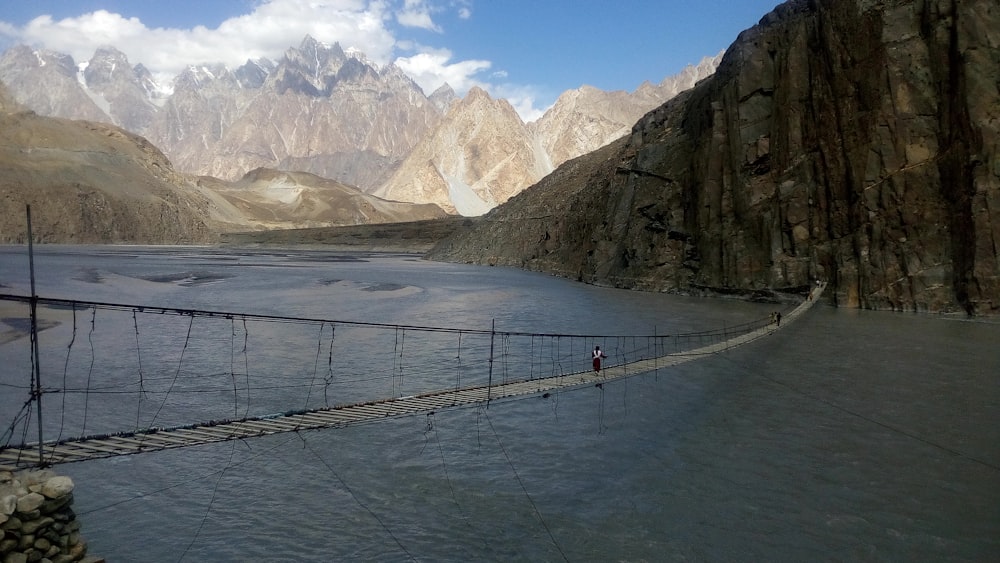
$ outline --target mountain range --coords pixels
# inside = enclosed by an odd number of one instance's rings
[[[0,82],[0,243],[24,243],[27,235],[26,206],[32,208],[34,239],[39,242],[63,243],[191,244],[217,242],[221,233],[325,225],[357,225],[443,218],[447,214],[437,205],[387,201],[338,182],[306,173],[256,169],[234,182],[177,172],[163,153],[144,138],[112,125],[99,122],[39,116],[14,101]]]
[[[447,84],[428,96],[393,63],[380,68],[355,51],[345,52],[339,44],[327,45],[307,36],[297,48],[289,48],[280,61],[250,60],[235,70],[219,64],[193,64],[175,78],[168,95],[142,64],[132,65],[124,54],[110,46],[99,49],[90,60],[79,64],[68,55],[21,46],[11,47],[0,56],[0,78],[16,101],[41,115],[110,123],[144,137],[161,150],[179,172],[234,181],[258,167],[310,173],[392,199],[417,203],[434,203],[450,212],[479,216],[538,180],[566,160],[587,153],[623,135],[640,116],[713,72],[721,53],[656,84],[644,83],[634,92],[604,92],[587,86],[563,94],[539,120],[526,124],[505,100],[491,100],[485,92],[475,87],[461,101]]]

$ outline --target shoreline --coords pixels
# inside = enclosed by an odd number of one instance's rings
[[[460,263],[485,267],[497,267],[490,264],[477,264],[473,262],[453,262],[428,258],[431,248],[446,237],[458,235],[472,228],[478,218],[452,217],[447,219],[402,223],[298,229],[287,231],[269,231],[223,234],[220,241],[212,243],[156,244],[120,243],[39,243],[34,246],[47,249],[68,250],[88,248],[145,249],[165,251],[201,250],[219,254],[246,253],[309,253],[366,255],[371,254],[397,255],[445,263]],[[755,289],[719,288],[704,286],[692,286],[686,290],[666,291],[637,288],[616,288],[625,290],[790,305],[807,298],[808,287]],[[959,311],[930,311],[854,308],[860,311],[922,314],[955,320],[1000,321],[1000,315],[972,315]],[[549,272],[508,265],[504,267],[547,274],[598,287],[616,287],[611,285],[574,280],[557,272]],[[0,249],[23,249],[27,255],[27,243],[0,243]],[[836,304],[831,297],[824,297],[826,304],[839,309],[850,309]],[[11,341],[9,334],[0,332],[0,344]],[[0,294],[5,293],[4,286],[0,280]]]

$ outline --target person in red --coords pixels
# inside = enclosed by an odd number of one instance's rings
[[[595,372],[600,372],[601,366],[601,362],[602,358],[607,358],[607,357],[598,344],[594,349],[592,353],[593,359],[593,368]]]

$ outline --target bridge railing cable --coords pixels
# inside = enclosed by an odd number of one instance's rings
[[[41,371],[60,375],[47,378],[39,396],[33,397],[30,350],[16,341],[2,344],[5,360],[0,385],[0,449],[22,445],[39,430],[31,415],[32,400],[40,401],[46,414],[41,431],[49,442],[95,435],[146,431],[206,421],[266,416],[298,409],[306,410],[416,395],[446,389],[488,385],[491,372],[495,384],[562,376],[588,369],[592,347],[599,344],[607,354],[609,367],[679,353],[759,330],[771,321],[762,319],[718,329],[671,334],[616,335],[541,333],[364,322],[335,319],[286,316],[35,297],[48,323],[42,339]],[[0,294],[0,300],[29,304],[31,297]]]

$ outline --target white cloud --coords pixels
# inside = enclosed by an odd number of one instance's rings
[[[511,104],[526,123],[540,118],[548,108],[537,108],[535,104],[539,96],[537,87],[479,80],[477,76],[491,67],[491,62],[484,60],[471,60],[451,62],[452,53],[446,49],[434,49],[422,48],[419,53],[409,57],[400,57],[394,62],[421,87],[428,95],[445,83],[449,84],[459,96],[464,96],[471,87],[479,87],[486,91],[494,98],[504,98]],[[508,76],[504,70],[491,73],[490,78],[503,80]]]
[[[405,0],[403,9],[396,12],[396,19],[399,24],[408,27],[412,27],[425,29],[441,33],[441,28],[434,23],[431,17],[431,8],[422,0]]]
[[[525,123],[534,121],[541,117],[549,107],[538,109],[535,104],[538,96],[538,93],[535,87],[509,84],[501,84],[490,87],[490,92],[492,96],[506,99],[514,108]]]
[[[252,12],[225,20],[215,29],[198,26],[191,29],[151,28],[140,20],[101,10],[57,21],[42,15],[20,28],[0,20],[0,36],[9,38],[11,44],[22,43],[71,55],[77,63],[88,61],[98,47],[110,45],[125,53],[131,64],[141,63],[165,85],[188,66],[205,63],[222,63],[233,68],[253,59],[264,57],[278,61],[287,49],[298,45],[307,34],[325,43],[339,42],[342,48],[362,51],[369,60],[383,66],[393,61],[429,94],[446,82],[461,96],[473,86],[479,86],[495,97],[506,97],[527,121],[542,114],[533,108],[535,96],[529,95],[530,89],[500,85],[492,82],[506,79],[506,73],[500,70],[487,80],[477,77],[492,66],[489,60],[452,60],[454,54],[449,49],[428,47],[396,34],[389,26],[394,20],[404,29],[419,28],[445,34],[431,16],[449,9],[465,20],[472,16],[471,4],[466,0],[264,0],[255,4]]]
[[[470,0],[451,0],[449,7],[455,10],[456,13],[460,19],[465,20],[470,19],[472,15],[471,3]]]
[[[133,64],[141,62],[154,73],[176,74],[192,63],[223,63],[230,66],[238,66],[250,58],[266,57],[277,60],[289,47],[297,46],[306,35],[328,43],[338,42],[345,48],[355,48],[365,53],[370,60],[383,65],[391,62],[396,40],[385,24],[390,15],[385,1],[331,0],[322,3],[311,0],[270,0],[256,6],[251,13],[228,19],[215,29],[198,26],[192,29],[150,28],[136,18],[128,18],[102,10],[57,21],[45,16],[34,19],[23,28],[10,34],[16,41],[69,54],[78,62],[88,61],[98,46],[111,45],[124,52]]]
[[[489,69],[491,62],[483,60],[471,60],[449,63],[452,55],[450,51],[443,49],[437,50],[427,50],[409,57],[401,57],[396,59],[395,64],[405,72],[428,94],[446,82],[454,89],[461,94],[474,86],[479,86],[487,89],[487,85],[476,79],[475,75],[481,71]]]

